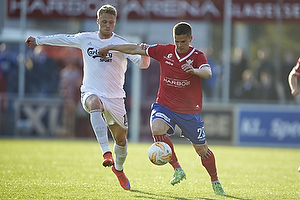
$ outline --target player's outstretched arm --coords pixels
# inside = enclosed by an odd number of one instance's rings
[[[34,45],[36,45],[35,42],[35,38],[31,36],[29,36],[26,40],[25,42],[28,47],[30,47]]]
[[[109,50],[113,50],[123,52],[121,53],[131,54],[135,54],[142,55],[146,56],[146,50],[144,49],[140,46],[136,44],[123,44],[119,45],[109,45],[99,48],[98,53],[101,57],[105,58]]]

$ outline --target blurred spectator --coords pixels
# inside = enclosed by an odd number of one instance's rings
[[[261,101],[270,100],[278,100],[278,92],[277,92],[275,84],[273,78],[269,73],[265,71],[261,71],[260,74],[260,83],[259,87],[260,93],[259,99],[263,100]]]
[[[60,72],[59,76],[60,82],[60,94],[63,100],[63,112],[62,125],[61,136],[74,136],[75,131],[76,109],[80,101],[80,89],[79,89],[81,84],[82,78],[81,69],[80,71],[79,67],[75,61],[69,60],[71,61],[67,61],[65,68],[63,68]]]
[[[256,76],[258,81],[261,78],[259,77],[261,72],[264,71],[268,73],[272,76],[276,75],[275,74],[275,71],[274,66],[271,60],[270,59],[269,50],[265,49],[260,49],[259,51],[258,49],[257,55],[258,59],[257,64],[257,72]]]
[[[258,86],[257,82],[254,78],[253,73],[251,70],[247,69],[243,71],[242,76],[242,80],[239,82],[237,84],[234,90],[234,94],[235,98],[248,100],[257,99],[258,97]]]
[[[1,68],[0,69],[0,112],[4,110],[6,110],[7,106],[6,90],[6,86],[4,74]]]
[[[18,68],[17,57],[16,53],[9,51],[7,44],[3,43],[0,46],[0,68],[4,77],[4,79],[6,86],[6,92],[9,93],[17,93],[18,91]]]
[[[3,131],[2,129],[3,129],[5,122],[5,112],[7,108],[8,104],[6,90],[6,85],[3,71],[2,70],[0,66],[0,133],[4,132]]]
[[[210,47],[209,47],[204,50],[204,54],[206,55],[207,61],[211,68],[212,72],[212,77],[208,79],[201,79],[201,83],[205,97],[207,98],[211,98],[216,96],[217,95],[216,86],[217,81],[220,74],[220,70],[212,57],[213,53],[213,49]]]
[[[5,43],[1,43],[0,48],[0,134],[2,135],[11,134],[11,131],[14,125],[14,121],[15,107],[13,103],[9,98],[18,92],[18,72],[17,53],[10,50],[12,46]]]
[[[25,93],[27,94],[31,94],[46,97],[51,95],[52,94],[57,94],[58,92],[58,72],[55,61],[54,60],[43,53],[43,46],[36,46],[33,51],[32,55],[30,55],[26,61],[25,86]]]
[[[242,80],[242,74],[246,69],[250,69],[249,68],[248,58],[244,50],[238,47],[234,49],[233,56],[233,61],[231,65],[230,84],[230,97],[233,97],[234,95],[234,88],[236,88],[236,84],[241,82]]]
[[[8,105],[7,98],[7,85],[5,77],[5,71],[8,73],[9,68],[11,67],[10,64],[11,64],[9,59],[10,58],[5,56],[9,55],[5,53],[6,48],[6,44],[2,43],[0,46],[0,122],[1,124],[1,122],[3,118],[2,116],[4,111],[6,110]],[[0,131],[1,129],[2,125],[0,124]]]

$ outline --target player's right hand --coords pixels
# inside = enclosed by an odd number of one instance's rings
[[[28,47],[32,47],[30,46],[35,45],[35,38],[31,36],[29,36],[26,40],[25,42]]]
[[[293,96],[297,96],[300,92],[300,90],[296,89],[295,90],[291,90],[293,91],[291,92]]]

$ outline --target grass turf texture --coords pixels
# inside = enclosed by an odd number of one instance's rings
[[[96,141],[50,140],[15,140],[1,139],[0,144],[0,199],[123,199],[128,199],[187,200],[202,199],[206,200],[217,199],[238,199],[242,200],[255,199],[300,199],[300,174],[297,169],[300,165],[300,149],[257,148],[210,145],[216,157],[219,177],[226,192],[226,197],[214,196],[209,177],[191,145],[181,144],[174,144],[181,164],[187,175],[187,180],[183,180],[180,184],[172,186],[169,182],[173,174],[173,170],[170,165],[156,166],[149,161],[147,154],[150,143],[129,144],[129,152],[125,166],[125,172],[131,183],[131,191],[126,191],[122,189],[110,168],[104,168],[101,164],[103,159],[99,145]]]

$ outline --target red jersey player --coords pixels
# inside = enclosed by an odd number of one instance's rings
[[[202,104],[202,99],[201,78],[210,78],[212,75],[211,69],[204,54],[190,45],[193,38],[191,27],[188,23],[180,22],[173,27],[174,44],[162,45],[154,45],[150,46],[144,45],[139,46],[134,44],[114,45],[110,45],[100,48],[98,52],[101,57],[105,57],[109,50],[114,50],[129,54],[134,54],[147,55],[159,61],[161,70],[160,79],[160,84],[156,102],[152,106],[150,127],[155,141],[159,141],[167,143],[172,148],[172,158],[169,163],[174,167],[174,174],[170,184],[175,185],[187,177],[179,163],[172,143],[168,136],[174,133],[176,123],[181,128],[183,136],[187,137],[191,142],[197,153],[201,158],[202,164],[206,169],[210,176],[213,189],[216,195],[226,195],[218,178],[214,154],[208,147],[206,140],[205,132],[201,116]]]
[[[297,84],[297,79],[300,74],[300,58],[299,58],[297,63],[295,67],[294,66],[290,73],[288,77],[288,82],[291,90],[291,94],[294,96],[296,96],[300,93],[300,89],[299,91]]]

